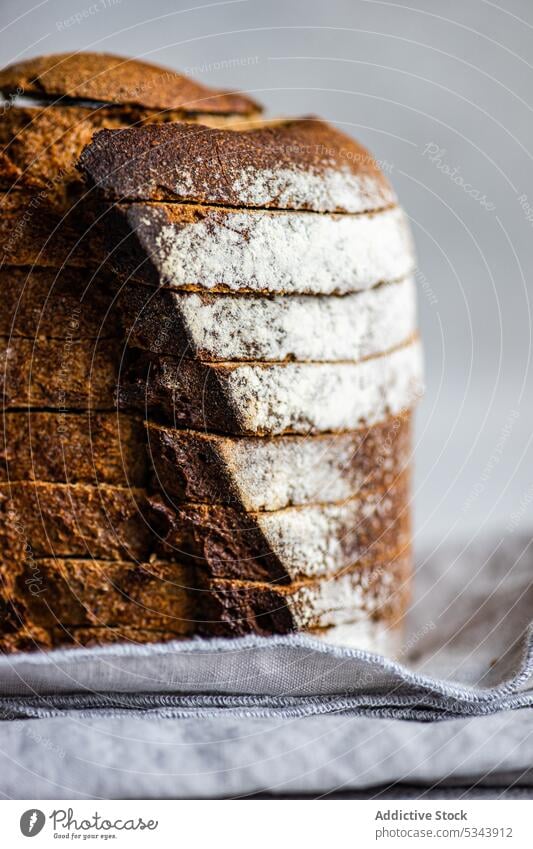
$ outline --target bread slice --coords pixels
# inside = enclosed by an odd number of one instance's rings
[[[407,546],[410,540],[409,481],[407,471],[384,490],[381,486],[369,487],[350,499],[337,504],[308,505],[267,512],[245,512],[230,506],[176,503],[171,507],[156,495],[150,499],[154,515],[152,524],[162,540],[159,546],[162,557],[182,558],[186,556],[202,571],[213,577],[286,583],[304,578],[317,578],[337,573],[367,558],[372,562],[384,562],[394,553]]]
[[[408,412],[396,417],[391,417],[369,428],[344,433],[313,436],[247,437],[230,437],[196,431],[176,429],[146,422],[148,453],[154,473],[154,485],[172,500],[223,504],[247,511],[277,510],[295,505],[341,502],[376,487],[387,489],[409,464],[411,456],[411,417]]]
[[[61,269],[65,266],[87,269],[100,269],[106,260],[107,250],[104,243],[102,227],[98,223],[98,211],[91,208],[89,204],[79,205],[64,211],[54,209],[48,202],[48,194],[44,192],[16,191],[0,193],[0,238],[2,246],[3,265],[52,268]]]
[[[115,391],[123,344],[121,339],[81,340],[74,335],[69,339],[48,339],[40,337],[29,339],[16,337],[0,339],[0,389],[5,409],[27,407],[66,410],[102,409],[111,410],[115,408]]]
[[[118,397],[123,406],[160,413],[175,425],[245,435],[305,434],[349,430],[375,423],[412,406],[422,392],[422,371],[420,343],[416,340],[380,356],[354,363],[297,363],[267,364],[261,363],[213,364],[141,353],[131,357],[130,364],[121,376]]]
[[[0,484],[0,568],[6,580],[12,580],[23,563],[36,564],[41,557],[91,557],[109,559],[144,559],[150,556],[152,548],[152,535],[145,515],[148,505],[144,490],[125,487],[36,482],[18,482]]]
[[[404,617],[399,616],[390,623],[377,619],[361,619],[357,621],[320,629],[310,629],[307,634],[318,639],[323,642],[337,646],[375,653],[391,659],[401,660],[405,650]],[[406,601],[408,606],[409,600],[407,595]]]
[[[190,569],[182,564],[156,561],[139,564],[127,561],[43,559],[19,572],[10,592],[1,592],[4,611],[0,633],[0,652],[63,644],[103,644],[120,640],[149,641],[171,639],[197,632],[212,636],[234,636],[252,633],[262,635],[319,629],[322,634],[332,627],[348,626],[394,628],[402,621],[409,595],[410,555],[406,552],[385,564],[365,564],[331,579],[300,582],[287,586],[274,586],[264,583],[216,580],[205,590],[192,588]]]
[[[187,566],[175,563],[118,561],[87,559],[45,559],[30,564],[26,563],[17,576],[12,593],[6,603],[12,605],[12,617],[22,627],[29,629],[42,628],[46,630],[60,626],[64,628],[132,626],[142,630],[154,628],[184,634],[190,633],[198,617],[195,611],[195,592],[192,588],[190,570]]]
[[[104,53],[78,52],[47,55],[24,60],[13,64],[0,71],[0,91],[6,96],[22,92],[26,95],[53,100],[71,99],[143,108],[158,111],[175,110],[185,114],[201,114],[206,113],[247,115],[258,113],[260,106],[250,98],[238,92],[218,90],[203,85],[170,69],[146,62]]]
[[[55,269],[18,267],[3,267],[0,271],[0,337],[24,337],[30,339],[40,336],[58,339],[78,338],[92,339],[121,336],[120,324],[115,299],[118,290],[114,279],[109,277],[93,277],[91,273],[69,268]]]
[[[3,630],[0,634],[0,653],[9,654],[22,652],[41,651],[56,648],[69,648],[92,647],[120,644],[138,644],[163,643],[185,637],[182,631],[169,631],[161,629],[143,629],[128,625],[107,627],[103,626],[69,627],[60,625],[47,629],[26,626],[21,624],[12,631]]]
[[[120,128],[129,125],[124,115],[115,108],[91,109],[75,106],[25,106],[17,105],[11,107],[2,117],[0,124],[0,187],[5,190],[14,189],[40,193],[57,210],[65,209],[83,191],[83,183],[75,164],[83,148],[90,142],[94,132],[105,127]]]
[[[120,293],[120,302],[129,344],[154,353],[212,361],[325,361],[360,360],[405,343],[416,331],[416,295],[414,279],[407,279],[355,294],[340,296],[265,296],[179,292],[164,288],[157,289],[133,284],[125,286]]]
[[[143,448],[145,440],[143,424],[139,418],[114,413],[83,413],[20,411],[22,412],[4,412],[0,437],[0,480],[15,482],[36,480],[41,482],[101,484],[140,487],[146,483],[148,457]]]
[[[79,166],[91,185],[96,185],[107,200],[174,201],[231,206],[355,213],[374,211],[396,203],[395,193],[369,152],[350,137],[317,118],[301,118],[273,122],[241,131],[209,128],[190,124],[154,124],[118,131],[112,129],[99,131],[81,156]]]
[[[69,627],[58,625],[49,629],[21,627],[14,631],[2,633],[0,637],[0,653],[10,653],[48,649],[59,647],[94,647],[118,644],[146,645],[152,643],[163,643],[184,638],[191,635],[179,631],[149,628],[142,629],[127,625],[107,627],[103,626]],[[325,628],[307,630],[305,633],[309,636],[328,643],[381,654],[389,658],[393,658],[401,655],[402,641],[402,620],[388,624],[384,621],[360,617],[357,621]]]
[[[118,204],[110,210],[106,228],[113,266],[120,277],[152,285],[165,285],[176,289],[284,294],[345,294],[369,288],[379,283],[401,279],[412,273],[415,263],[413,248],[407,218],[400,208],[392,207],[379,212],[355,215],[329,214],[318,215],[311,212],[228,208],[196,205],[140,202],[131,204]]]
[[[210,585],[209,603],[212,619],[208,624],[209,633],[223,636],[235,636],[250,633],[260,634],[285,633],[376,621],[391,628],[397,627],[405,615],[410,593],[411,558],[408,550],[386,561],[374,560],[331,578],[288,585],[255,584],[239,581],[213,581]]]

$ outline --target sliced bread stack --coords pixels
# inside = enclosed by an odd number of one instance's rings
[[[174,123],[98,133],[81,157],[80,167],[90,185],[108,205],[106,227],[111,263],[121,287],[120,302],[129,348],[119,380],[119,402],[124,409],[135,409],[146,418],[148,456],[152,472],[152,527],[160,557],[189,565],[203,601],[198,612],[202,632],[224,635],[305,631],[362,646],[390,650],[406,607],[411,570],[409,487],[411,410],[421,390],[421,354],[416,328],[413,251],[407,221],[387,181],[366,149],[318,119],[278,121],[239,132]]]
[[[0,319],[2,414],[0,452],[0,651],[67,642],[104,642],[120,638],[148,640],[190,631],[194,623],[187,566],[155,560],[149,520],[148,470],[142,417],[116,412],[116,382],[123,351],[123,335],[116,308],[117,282],[106,263],[97,211],[92,206],[75,163],[96,130],[132,126],[150,121],[198,121],[220,125],[253,119],[259,107],[241,95],[210,90],[167,69],[103,54],[81,54],[43,57],[13,65],[0,72],[0,90],[5,98],[0,125],[0,229],[2,244]]]

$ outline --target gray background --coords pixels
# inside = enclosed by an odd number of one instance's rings
[[[528,222],[522,195],[533,205],[531,131],[533,112],[533,5],[525,0],[488,1],[410,0],[409,5],[381,0],[249,0],[208,4],[162,0],[83,0],[31,3],[26,0],[1,0],[1,64],[40,53],[88,49],[142,57],[187,72],[207,83],[244,89],[265,103],[271,111],[288,114],[319,113],[356,136],[384,162],[412,221],[419,252],[420,314],[426,349],[427,393],[418,413],[415,495],[417,541],[441,543],[449,536],[471,539],[490,530],[506,536],[532,525],[533,501],[531,371],[531,271],[533,255],[533,222]],[[431,159],[428,149],[441,151]]]

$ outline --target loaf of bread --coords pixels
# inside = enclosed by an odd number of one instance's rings
[[[119,301],[130,351],[120,377],[118,402],[147,416],[148,447],[154,486],[162,495],[151,500],[160,539],[159,556],[190,561],[207,599],[215,599],[220,633],[280,632],[294,628],[318,632],[355,624],[353,604],[359,579],[372,596],[366,570],[375,570],[392,588],[398,622],[406,608],[410,575],[409,414],[423,388],[412,277],[414,259],[408,226],[390,187],[367,152],[318,120],[269,123],[239,132],[171,124],[98,133],[80,159],[80,169],[108,209],[106,229],[110,264],[125,283]],[[391,624],[382,596],[374,609],[364,609],[358,620],[386,630]],[[396,563],[402,563],[402,581],[393,581]]]
[[[0,345],[5,426],[0,446],[0,650],[171,640],[189,635],[220,636],[301,632],[374,650],[397,642],[409,598],[411,567],[410,489],[411,411],[423,389],[413,276],[414,254],[407,220],[387,179],[364,147],[318,119],[263,120],[257,103],[240,93],[214,90],[148,63],[83,52],[27,60],[0,71],[0,92],[15,98],[0,129],[0,235],[4,249],[0,279],[7,294],[0,308]]]

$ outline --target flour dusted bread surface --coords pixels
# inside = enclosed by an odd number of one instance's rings
[[[247,116],[261,110],[256,102],[242,94],[213,89],[196,82],[170,69],[146,62],[105,53],[80,52],[46,55],[15,63],[0,71],[0,91],[6,96],[21,90],[27,95],[58,100],[65,98],[138,107],[158,111],[175,110],[185,113],[234,113]]]
[[[99,132],[80,158],[81,169],[109,200],[174,201],[233,206],[356,213],[372,211],[394,204],[397,196],[369,153],[355,141],[319,119],[308,118],[275,122],[243,131],[218,129],[182,124],[153,125],[116,132],[107,129]]]
[[[104,484],[139,487],[145,484],[148,474],[148,457],[142,449],[144,440],[142,419],[131,416],[121,415],[114,412],[104,413],[84,412],[80,413],[35,411],[4,412],[0,437],[0,480],[13,482],[34,480],[43,482]]]
[[[354,361],[374,355],[404,343],[416,333],[416,297],[414,279],[407,279],[355,294],[340,297],[320,296],[271,296],[178,292],[164,288],[156,289],[132,284],[121,289],[120,298],[128,340],[132,346],[160,354],[190,357],[208,361],[254,360],[259,361]]]
[[[378,485],[387,489],[408,466],[411,458],[411,415],[406,413],[358,431],[309,437],[304,436],[258,437],[231,437],[197,431],[176,429],[147,422],[147,446],[156,486],[172,500],[225,504],[249,511],[277,510],[294,505],[341,502]]]
[[[154,285],[163,285],[178,289],[286,294],[345,294],[408,276],[414,269],[415,262],[410,232],[405,214],[397,207],[360,215],[316,214],[310,212],[230,208],[196,205],[140,202],[132,204],[116,204],[106,224],[112,263],[119,277]]]
[[[301,434],[348,430],[378,422],[390,414],[394,415],[411,406],[422,392],[422,377],[420,346],[416,339],[406,345],[376,357],[356,363],[211,364],[141,354],[134,357],[121,378],[119,397],[124,405],[135,407],[143,413],[148,410],[161,412],[174,425],[239,434],[268,434],[297,433]]]
[[[408,509],[408,476],[404,474],[385,489],[379,481],[341,504],[307,505],[266,512],[245,512],[231,506],[177,503],[172,508],[155,497],[150,502],[156,514],[153,520],[154,527],[160,530],[162,555],[177,557],[189,556],[198,567],[214,577],[289,582],[304,577],[318,577],[334,574],[351,566],[366,557],[382,562],[406,546],[409,540],[410,524]]]

